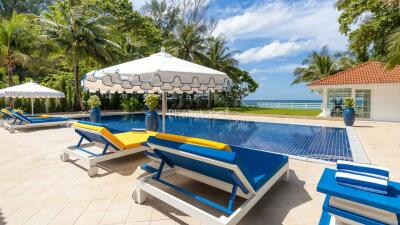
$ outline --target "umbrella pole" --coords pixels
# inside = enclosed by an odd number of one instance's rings
[[[31,98],[31,114],[33,117],[34,111],[34,98]]]
[[[167,108],[167,94],[164,90],[162,93],[162,132],[165,133],[165,120]]]

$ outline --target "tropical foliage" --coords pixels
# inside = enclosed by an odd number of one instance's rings
[[[299,67],[295,69],[294,74],[295,77],[292,83],[293,84],[304,82],[311,82],[320,79],[349,68],[354,65],[354,61],[350,55],[343,53],[339,53],[334,55],[330,54],[328,47],[324,46],[319,52],[313,51],[308,57],[303,60],[302,65],[305,67]]]
[[[149,94],[149,96],[148,94],[144,100],[145,104],[151,111],[157,108],[157,107],[159,103],[159,98],[158,96],[153,94]]]
[[[101,102],[100,98],[96,95],[91,95],[93,96],[90,96],[87,102],[89,107],[92,108],[101,106]]]
[[[310,82],[330,75],[351,67],[356,64],[362,63],[368,61],[385,61],[389,70],[400,64],[400,1],[396,0],[338,0],[336,6],[340,13],[339,20],[339,31],[348,37],[349,42],[348,51],[352,54],[343,53],[330,56],[326,49],[319,52],[312,52],[302,63],[307,66],[294,69],[294,84],[302,82]]]
[[[0,61],[2,66],[0,70],[0,88],[26,82],[32,80],[65,93],[66,99],[50,100],[50,111],[69,111],[86,109],[90,95],[80,87],[80,82],[86,73],[92,70],[148,56],[159,51],[163,45],[174,56],[226,72],[233,82],[233,90],[226,93],[210,94],[208,100],[204,94],[173,94],[168,107],[188,108],[199,107],[212,107],[214,103],[220,106],[237,105],[243,97],[256,90],[257,84],[246,71],[241,70],[233,57],[234,53],[228,49],[224,38],[211,36],[215,26],[214,20],[207,15],[207,0],[183,0],[178,4],[173,1],[148,1],[141,12],[133,10],[134,1],[124,0],[0,0]],[[127,111],[143,109],[143,95],[135,94],[97,93],[103,109],[122,109]],[[31,108],[27,99],[14,99],[15,107],[20,107],[27,111]],[[35,111],[44,111],[44,100],[37,100],[35,104]],[[0,100],[0,107],[9,103]]]

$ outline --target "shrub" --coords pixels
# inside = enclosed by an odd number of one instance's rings
[[[144,101],[146,106],[152,111],[158,106],[159,100],[158,96],[153,94],[149,94],[151,95],[147,95]]]
[[[90,96],[90,97],[87,102],[91,109],[92,108],[97,107],[101,105],[101,103],[100,99],[97,95],[94,95]]]
[[[130,99],[123,100],[121,104],[122,110],[126,112],[138,110],[142,108],[143,106],[139,101],[137,98],[128,98]]]
[[[354,99],[350,97],[345,97],[344,100],[344,104],[346,108],[353,108],[354,106]]]

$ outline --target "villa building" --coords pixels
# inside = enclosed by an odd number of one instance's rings
[[[341,116],[344,108],[344,97],[353,97],[355,101],[356,114],[358,118],[367,119],[378,121],[385,121],[400,122],[400,68],[399,66],[392,70],[385,69],[384,64],[379,62],[368,62],[355,67],[313,82],[307,85],[311,90],[319,92],[323,97],[323,108],[321,116]]]

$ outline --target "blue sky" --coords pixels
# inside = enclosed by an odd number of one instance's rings
[[[245,99],[293,100],[302,99],[321,99],[316,93],[312,93],[304,84],[290,85],[292,81],[294,68],[300,65],[302,60],[313,50],[317,50],[327,44],[332,52],[346,50],[347,38],[339,33],[337,19],[339,14],[334,7],[336,0],[293,0],[289,1],[255,0],[209,0],[209,15],[217,20],[218,23],[214,35],[222,34],[227,38],[230,49],[239,52],[234,56],[240,62],[240,67],[250,72],[252,76],[260,85],[259,89],[254,93],[250,95]],[[145,0],[133,0],[135,8],[139,8],[144,4]]]

